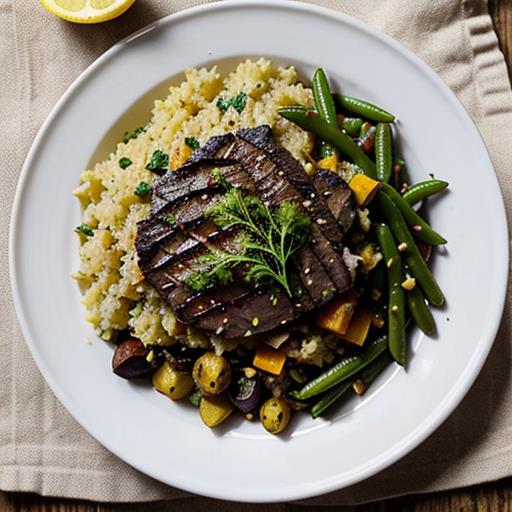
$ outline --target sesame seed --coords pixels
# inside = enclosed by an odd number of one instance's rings
[[[201,303],[198,307],[198,308],[200,311],[204,310],[204,307]]]
[[[313,280],[312,279],[308,279],[306,282],[307,286],[311,286],[313,284]]]
[[[408,244],[405,242],[403,242],[398,245],[398,250],[401,252],[405,252],[408,248]]]
[[[297,308],[301,308],[302,306],[302,304],[300,303],[296,303],[295,306]]]
[[[201,197],[202,200],[204,201],[208,199],[208,195],[207,194],[203,194]]]
[[[216,335],[220,335],[224,329],[224,327],[223,326],[219,326],[216,330],[216,332],[215,330]]]
[[[312,199],[315,198],[315,193],[312,192],[310,195],[311,200]]]
[[[413,224],[412,229],[417,232],[421,232],[423,228],[421,227],[423,226],[418,225],[414,225]]]
[[[399,307],[397,305],[393,305],[391,308],[391,310],[393,313],[397,313],[399,311]]]
[[[390,268],[392,266],[393,262],[393,258],[389,258],[387,262],[386,263],[387,268]]]
[[[330,190],[326,191],[323,194],[324,197],[330,197],[328,196],[332,195],[332,191],[328,191]]]
[[[281,177],[285,174],[284,173],[282,170],[278,172],[278,176],[282,176]]]
[[[329,265],[330,264],[334,263],[334,258],[330,258],[328,261]]]
[[[311,269],[312,268],[308,267],[304,269],[304,274],[307,275],[310,273]]]
[[[281,321],[282,326],[283,325],[287,323],[287,320],[285,319]]]
[[[326,224],[327,222],[326,220],[322,218],[319,218],[316,220],[317,224],[322,225]]]
[[[228,319],[226,316],[223,320],[223,323],[226,324],[228,323]]]
[[[304,200],[302,204],[305,208],[309,208],[311,205],[313,203],[309,200]]]
[[[252,331],[251,330],[247,330],[244,334],[244,337],[248,337],[252,335]]]

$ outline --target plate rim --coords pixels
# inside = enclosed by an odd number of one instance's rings
[[[433,69],[404,45],[382,31],[353,16],[318,5],[292,0],[225,0],[221,2],[201,4],[171,14],[152,22],[122,39],[93,61],[68,87],[50,111],[33,140],[22,167],[16,188],[9,224],[9,239],[8,260],[11,290],[17,318],[26,344],[39,370],[59,401],[73,418],[104,447],[123,461],[149,477],[160,479],[146,468],[144,463],[132,460],[130,456],[113,447],[86,417],[78,418],[72,406],[68,406],[64,390],[58,385],[44,362],[43,353],[28,335],[30,331],[17,285],[18,266],[16,260],[16,241],[20,213],[19,209],[25,186],[31,175],[30,171],[35,155],[45,136],[48,128],[74,94],[103,63],[124,49],[126,44],[151,31],[156,30],[185,18],[190,18],[205,11],[253,8],[280,8],[316,14],[348,24],[391,47],[405,59],[410,61],[431,79],[447,98],[468,127],[480,140],[493,172],[487,177],[500,201],[496,207],[501,212],[495,228],[504,242],[501,248],[503,260],[504,275],[508,276],[509,258],[508,229],[505,205],[495,168],[484,140],[472,118],[455,94]],[[385,458],[341,483],[336,481],[336,476],[316,482],[314,491],[285,490],[286,494],[262,496],[237,491],[229,495],[210,488],[207,492],[201,491],[192,483],[179,483],[181,489],[194,493],[220,499],[259,503],[305,499],[341,489],[362,481],[380,472],[409,453],[439,428],[454,411],[471,388],[481,370],[494,343],[501,321],[505,304],[508,278],[502,281],[494,317],[488,325],[493,325],[484,340],[473,353],[464,372],[459,377],[456,384],[434,411],[435,417],[427,424],[415,428],[394,451]]]

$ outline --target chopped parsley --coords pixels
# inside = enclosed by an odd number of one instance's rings
[[[223,188],[227,190],[229,189],[229,185],[228,183],[222,175],[220,169],[217,167],[212,170],[212,171],[211,175],[214,181]]]
[[[170,214],[166,215],[162,215],[161,214],[160,219],[166,222],[170,225],[174,225],[176,223],[176,219],[174,215]]]
[[[85,224],[81,224],[75,228],[75,231],[86,236],[93,236],[94,234],[93,229]]]
[[[200,144],[197,138],[192,136],[188,137],[185,137],[185,144],[193,150],[196,150],[200,148]]]
[[[150,162],[146,165],[146,169],[153,171],[167,171],[169,164],[169,155],[159,150],[153,152]]]
[[[185,283],[194,290],[199,291],[216,283],[226,285],[232,281],[234,268],[241,264],[247,269],[244,276],[245,281],[250,282],[269,281],[280,285],[291,298],[292,294],[288,266],[290,258],[309,238],[311,230],[311,221],[308,215],[304,214],[295,203],[285,201],[273,210],[268,207],[257,197],[243,194],[238,188],[230,188],[219,201],[205,212],[213,220],[216,225],[224,229],[236,228],[241,230],[232,242],[233,250],[229,252],[213,247],[196,259],[192,273]]]
[[[128,132],[124,132],[123,137],[122,139],[123,143],[127,143],[129,140],[137,138],[139,134],[143,133],[146,129],[145,127],[138,127],[133,130],[134,131]]]
[[[130,166],[132,163],[132,162],[129,158],[125,157],[123,157],[119,159],[119,165],[123,170]]]
[[[242,92],[236,96],[231,98],[232,99],[227,99],[223,97],[219,97],[217,102],[217,106],[222,113],[226,112],[231,105],[239,114],[243,111],[246,105],[247,99],[247,93]]]
[[[138,197],[142,197],[146,196],[151,192],[152,188],[152,186],[145,182],[140,182],[136,188],[134,192],[134,194],[138,196]]]

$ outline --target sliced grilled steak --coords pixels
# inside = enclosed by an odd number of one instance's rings
[[[153,187],[152,208],[150,216],[139,224],[136,243],[141,269],[148,280],[169,303],[180,321],[208,331],[220,333],[227,338],[235,338],[269,331],[328,301],[333,295],[344,291],[352,286],[353,279],[344,261],[342,240],[345,229],[340,229],[339,219],[349,215],[343,208],[352,209],[350,191],[348,199],[337,192],[331,197],[323,196],[329,185],[326,176],[312,182],[305,173],[302,167],[289,153],[274,142],[269,127],[263,126],[258,128],[212,138],[201,148],[195,152],[187,165],[156,180]],[[276,299],[276,292],[262,286],[256,287],[243,281],[244,267],[236,270],[233,283],[226,287],[217,287],[196,293],[185,284],[192,272],[198,269],[197,258],[213,247],[228,251],[237,251],[236,232],[219,230],[205,215],[206,209],[217,202],[224,191],[212,174],[220,174],[223,180],[249,194],[256,195],[270,207],[276,207],[284,201],[292,201],[298,204],[312,217],[313,224],[311,241],[298,250],[289,277],[294,291],[292,300],[282,291]]]
[[[333,172],[326,170],[318,170],[313,179],[313,184],[317,192],[326,202],[332,214],[345,234],[351,227],[355,217],[355,207],[352,193],[343,179]]]

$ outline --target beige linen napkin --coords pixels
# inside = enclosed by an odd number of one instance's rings
[[[7,247],[9,213],[19,172],[33,137],[50,109],[75,77],[97,57],[118,40],[159,17],[201,2],[197,0],[140,0],[121,18],[99,26],[78,26],[60,20],[43,11],[35,2],[22,0],[0,0],[0,148],[2,185],[0,191],[0,326],[0,489],[30,491],[48,495],[83,498],[105,501],[146,501],[173,498],[191,499],[184,493],[159,483],[139,473],[109,453],[76,424],[49,390],[33,362],[20,333],[12,304],[8,276]],[[512,205],[512,181],[509,170],[512,148],[508,135],[512,122],[512,96],[505,66],[484,0],[388,0],[384,2],[369,0],[316,0],[315,2],[358,17],[394,36],[428,62],[454,91],[468,110],[483,135],[498,173],[507,205]],[[446,489],[501,478],[512,474],[512,389],[510,375],[510,296],[500,332],[482,374],[462,404],[444,425],[415,451],[382,473],[362,483],[308,502],[322,504],[348,504],[408,493]],[[188,506],[234,510],[236,506],[196,497]],[[260,506],[257,510],[280,510],[283,506]],[[167,505],[166,510],[181,508],[180,500]]]

